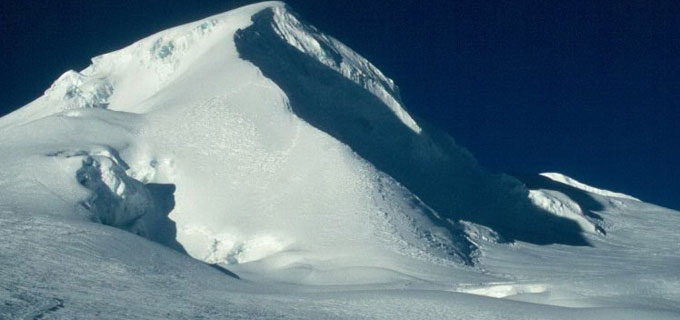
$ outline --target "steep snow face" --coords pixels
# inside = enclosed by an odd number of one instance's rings
[[[330,36],[321,33],[314,27],[301,23],[295,15],[285,8],[281,7],[272,8],[273,14],[272,21],[275,32],[289,44],[304,54],[317,60],[326,66],[341,74],[377,97],[407,126],[412,130],[418,133],[422,131],[420,127],[406,111],[399,98],[398,89],[392,80],[383,75],[381,71],[364,58],[346,46]]]
[[[491,228],[505,241],[521,240],[541,244],[556,243],[586,245],[579,226],[571,220],[549,214],[528,201],[526,188],[511,177],[493,175],[480,168],[472,156],[458,145],[447,135],[433,128],[416,132],[410,128],[374,94],[325,64],[322,53],[316,55],[304,53],[281,36],[278,16],[285,13],[273,8],[263,10],[252,16],[253,24],[236,32],[235,43],[240,57],[255,64],[262,73],[285,92],[290,110],[302,120],[347,145],[360,156],[413,192],[445,221],[463,220]],[[339,54],[338,59],[350,59]]]

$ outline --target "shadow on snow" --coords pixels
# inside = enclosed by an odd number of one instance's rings
[[[573,221],[555,216],[532,205],[527,198],[528,190],[516,179],[503,175],[493,175],[481,169],[471,155],[464,149],[456,145],[450,136],[421,122],[422,132],[418,134],[405,125],[389,108],[370,92],[318,61],[286,43],[274,30],[273,11],[269,9],[252,16],[253,23],[250,27],[237,31],[234,39],[241,58],[251,62],[259,68],[265,76],[277,84],[288,96],[291,110],[298,116],[310,124],[348,145],[360,156],[404,185],[438,213],[444,219],[469,221],[492,228],[505,241],[518,240],[540,245],[549,244],[589,245],[582,234],[579,226]],[[323,46],[329,56],[339,56],[332,47]],[[452,227],[451,233],[463,232]]]

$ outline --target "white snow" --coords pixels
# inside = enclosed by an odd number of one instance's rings
[[[545,292],[548,290],[545,285],[537,284],[493,284],[493,283],[486,286],[477,288],[461,289],[461,292],[497,298],[504,298],[514,296],[521,294],[536,294]]]
[[[601,207],[556,189],[529,190],[512,177],[492,175],[479,167],[473,157],[449,137],[414,122],[400,101],[396,85],[373,65],[335,39],[300,21],[283,3],[266,1],[157,33],[120,50],[96,57],[86,70],[65,72],[43,96],[0,120],[0,305],[0,318],[128,318],[149,319],[242,318],[318,318],[587,319],[677,319],[680,314],[680,283],[676,266],[680,263],[680,235],[672,228],[680,222],[679,213],[635,200],[618,207],[611,200],[632,197],[589,187],[559,174],[544,174],[547,178],[596,195]],[[285,78],[272,71],[271,65],[284,65]],[[315,92],[294,91],[301,85]]]

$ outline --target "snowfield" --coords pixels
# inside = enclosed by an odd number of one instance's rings
[[[251,319],[258,318],[435,319],[680,319],[680,233],[680,213],[643,202],[631,196],[595,188],[554,172],[517,178],[489,173],[449,136],[412,116],[402,103],[395,83],[359,54],[305,22],[281,2],[262,2],[164,31],[119,50],[93,58],[91,66],[81,71],[67,71],[39,98],[0,120],[0,319]]]

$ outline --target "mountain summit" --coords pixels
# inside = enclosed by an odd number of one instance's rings
[[[517,178],[489,173],[449,136],[409,114],[393,81],[355,51],[303,21],[283,3],[265,1],[154,34],[120,50],[93,58],[90,66],[81,71],[66,71],[39,99],[0,119],[0,232],[6,240],[0,247],[0,293],[5,301],[0,316],[69,318],[77,316],[157,318],[234,317],[357,317],[380,318],[398,314],[412,318],[459,315],[468,319],[481,307],[500,318],[511,308],[518,318],[537,313],[557,318],[617,316],[672,318],[680,313],[672,302],[680,300],[677,266],[678,235],[669,229],[680,221],[678,214],[625,195],[594,188],[555,173]],[[646,275],[634,281],[621,278],[629,273]]]

